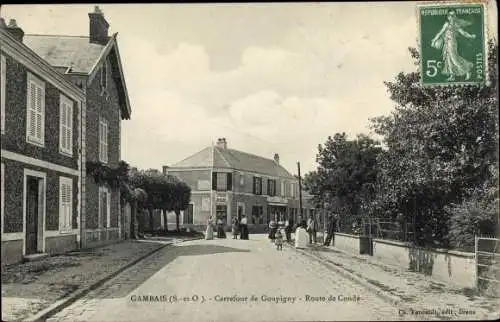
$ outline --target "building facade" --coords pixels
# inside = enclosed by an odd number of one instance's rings
[[[299,190],[298,179],[285,169],[279,162],[279,155],[275,154],[273,160],[228,148],[226,138],[218,139],[216,146],[208,147],[174,165],[163,167],[163,173],[172,175],[187,183],[192,188],[190,207],[182,213],[182,226],[198,230],[204,229],[210,216],[214,218],[221,218],[229,226],[233,217],[241,219],[243,215],[247,216],[250,229],[255,232],[265,231],[270,220],[280,221],[292,218],[296,222],[300,213]],[[305,202],[303,208],[307,207]]]
[[[83,185],[82,176],[85,166],[82,151],[85,147],[85,141],[82,135],[82,126],[85,122],[85,92],[73,84],[23,43],[24,33],[12,19],[7,27],[5,21],[0,18],[0,58],[1,66],[0,89],[1,121],[1,255],[2,265],[20,261],[26,256],[36,256],[47,253],[58,253],[78,248],[80,241],[80,221],[84,213],[81,193]]]
[[[131,111],[117,40],[117,33],[108,36],[109,25],[100,9],[96,6],[93,12],[88,14],[89,24],[89,34],[84,36],[26,34],[24,38],[24,43],[46,61],[59,70],[61,74],[84,91],[86,99],[84,112],[86,121],[82,129],[82,135],[85,139],[85,144],[82,149],[82,153],[86,168],[90,168],[89,163],[111,170],[117,170],[121,157],[121,121],[130,119]],[[86,183],[82,188],[82,201],[85,211],[81,221],[82,247],[89,247],[116,241],[121,239],[123,223],[119,188],[113,187],[106,183],[97,181],[85,171],[82,174],[82,181]]]

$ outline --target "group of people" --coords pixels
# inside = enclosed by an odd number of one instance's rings
[[[287,242],[291,242],[291,235],[292,231],[295,231],[295,246],[298,248],[304,247],[299,245],[306,243],[306,238],[302,238],[302,234],[304,236],[308,235],[309,244],[317,243],[317,237],[318,225],[313,215],[310,215],[307,221],[302,217],[300,217],[298,222],[294,227],[292,219],[285,222],[284,227],[281,223],[277,223],[273,220],[270,221],[269,226],[269,233],[268,238],[273,242],[280,246],[282,235],[281,230],[284,230]],[[326,237],[324,240],[324,246],[328,246],[333,242],[334,244],[334,235],[337,230],[337,218],[331,214],[328,219],[326,233]]]
[[[248,225],[246,216],[243,216],[240,222],[237,218],[233,218],[232,223],[232,233],[233,239],[237,239],[240,235],[240,239],[247,240],[249,239]],[[225,226],[225,222],[222,218],[218,218],[216,222],[216,229],[217,233],[216,237],[222,239],[226,238]],[[205,234],[205,240],[212,240],[214,237],[214,220],[212,216],[207,220],[207,226]]]
[[[271,220],[269,224],[269,233],[268,237],[272,242],[276,244],[278,249],[281,249],[283,241],[283,230],[287,242],[292,242],[291,233],[295,231],[295,247],[299,248],[304,247],[303,244],[307,243],[307,235],[309,244],[317,243],[317,238],[318,224],[312,214],[307,221],[301,216],[295,226],[292,219],[282,222],[278,222]],[[244,214],[240,222],[235,216],[232,220],[232,233],[233,239],[238,239],[238,235],[243,240],[248,240],[249,236],[247,218]],[[323,245],[328,246],[335,241],[335,233],[337,230],[337,218],[331,214],[328,219],[326,234]],[[225,225],[223,218],[218,218],[216,222],[216,237],[222,239],[226,238]],[[214,239],[214,219],[212,216],[208,219],[205,237],[206,241]]]

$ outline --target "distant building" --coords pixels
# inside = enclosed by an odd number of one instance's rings
[[[186,183],[192,188],[192,194],[190,206],[182,215],[182,226],[203,230],[210,215],[216,218],[221,218],[229,225],[233,217],[241,219],[243,215],[247,215],[249,226],[255,231],[262,231],[268,224],[271,219],[279,221],[291,218],[297,220],[299,213],[299,190],[298,179],[294,176],[280,164],[278,153],[271,159],[228,148],[226,138],[220,138],[215,146],[208,147],[181,161],[171,166],[163,166],[163,173],[175,176]],[[306,201],[302,207],[306,208]]]

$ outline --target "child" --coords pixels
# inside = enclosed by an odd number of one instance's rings
[[[283,240],[283,236],[280,228],[276,231],[275,238],[275,242],[277,249],[281,251],[282,250]]]

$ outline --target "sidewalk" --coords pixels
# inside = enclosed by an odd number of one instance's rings
[[[89,250],[83,250],[46,258],[40,260],[7,266],[2,273],[2,321],[23,320],[34,315],[61,300],[96,283],[131,263],[174,242],[132,241],[123,242]]]
[[[366,282],[380,289],[394,298],[398,299],[400,303],[415,310],[420,309],[429,310],[433,308],[450,309],[457,313],[454,319],[495,319],[499,317],[500,302],[498,298],[491,298],[479,297],[473,294],[473,290],[458,290],[432,280],[429,276],[408,271],[401,268],[388,265],[368,255],[362,255],[350,254],[331,246],[329,247],[317,245],[302,251],[321,261],[348,272]],[[449,319],[449,316],[439,316],[443,319]],[[465,313],[465,310],[474,311]]]

